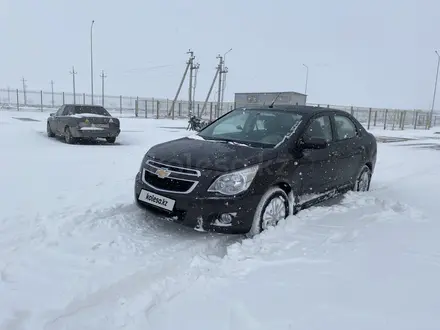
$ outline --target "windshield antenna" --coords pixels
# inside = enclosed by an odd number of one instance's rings
[[[269,108],[273,108],[274,105],[279,96],[280,96],[281,92],[277,94],[277,95],[273,100],[269,107]]]

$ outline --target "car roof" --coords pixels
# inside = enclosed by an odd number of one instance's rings
[[[328,113],[332,112],[333,113],[350,114],[349,112],[341,110],[328,107],[313,106],[301,105],[274,105],[273,107],[265,106],[240,107],[249,110],[265,110],[269,111],[273,110],[284,111],[288,112],[289,111],[293,111],[310,117],[316,114],[321,113]]]
[[[83,107],[98,107],[102,108],[103,107],[102,105],[98,105],[84,104],[75,104],[65,103],[67,104],[63,104],[67,106]]]

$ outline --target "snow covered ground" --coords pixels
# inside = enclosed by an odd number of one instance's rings
[[[369,194],[354,193],[299,213],[253,239],[197,232],[159,219],[149,218],[133,204],[133,180],[145,151],[154,144],[189,134],[185,121],[121,118],[122,132],[116,144],[69,145],[46,137],[44,124],[48,113],[0,111],[0,330],[73,329],[192,329],[228,330],[349,329],[440,329],[440,240],[440,208],[438,202],[440,179],[440,136],[432,131],[393,131],[373,130],[380,137],[410,137],[407,141],[379,143],[378,163]],[[20,120],[13,117],[28,118],[38,121]]]

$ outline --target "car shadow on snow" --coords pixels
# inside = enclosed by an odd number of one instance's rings
[[[109,143],[104,139],[85,140],[81,139],[82,140],[77,140],[73,145],[77,145],[98,146],[122,146],[127,145],[129,144],[121,142],[117,139],[115,143]],[[62,137],[57,136],[52,138],[49,138],[46,133],[47,132],[43,132],[39,131],[38,134],[39,134],[47,139],[51,140],[58,143],[63,143],[65,144],[64,138]]]

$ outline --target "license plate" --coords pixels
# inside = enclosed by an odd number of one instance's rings
[[[175,202],[175,200],[156,194],[142,189],[138,199],[143,202],[148,203],[167,210],[172,212]]]
[[[105,128],[109,128],[109,124],[92,124],[92,127]]]

